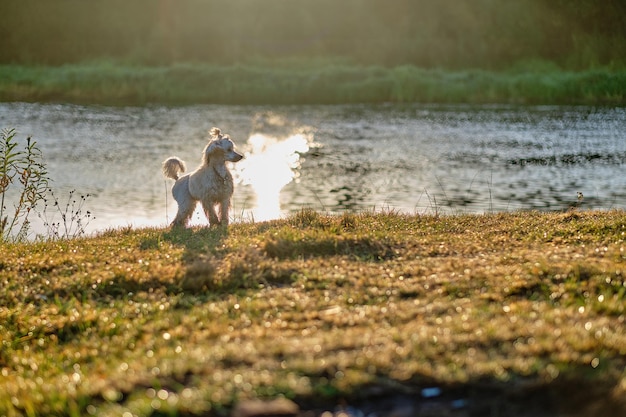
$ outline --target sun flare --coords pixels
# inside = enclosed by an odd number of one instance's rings
[[[250,150],[245,154],[245,159],[238,163],[234,170],[235,179],[239,184],[249,186],[253,194],[254,204],[250,211],[255,221],[261,221],[279,218],[282,214],[280,204],[280,191],[298,176],[298,169],[302,160],[301,155],[309,150],[310,144],[310,138],[300,133],[289,136],[283,139],[258,133],[250,136],[247,144]]]

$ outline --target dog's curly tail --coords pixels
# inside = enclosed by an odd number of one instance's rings
[[[162,171],[165,177],[173,179],[178,181],[180,174],[185,172],[186,168],[184,161],[176,157],[171,157],[163,162],[162,167]]]

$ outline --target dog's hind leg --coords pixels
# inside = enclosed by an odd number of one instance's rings
[[[185,176],[177,180],[172,189],[172,194],[178,205],[178,212],[171,226],[180,227],[186,227],[191,217],[196,206],[197,201],[193,199],[188,190],[189,176]]]
[[[215,208],[212,202],[203,199],[202,204],[205,214],[207,217],[211,226],[215,226],[220,224]]]
[[[179,203],[178,211],[176,216],[172,223],[172,226],[177,227],[186,227],[192,215],[196,205],[196,201],[185,200]]]

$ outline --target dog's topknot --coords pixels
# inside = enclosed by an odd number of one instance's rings
[[[214,127],[210,129],[210,133],[212,137],[218,138],[222,136],[221,134],[221,130],[219,129],[220,128]]]

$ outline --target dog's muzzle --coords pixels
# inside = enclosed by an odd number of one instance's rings
[[[244,157],[243,155],[236,152],[233,152],[232,156],[231,154],[228,160],[231,162],[236,162],[240,161]]]

